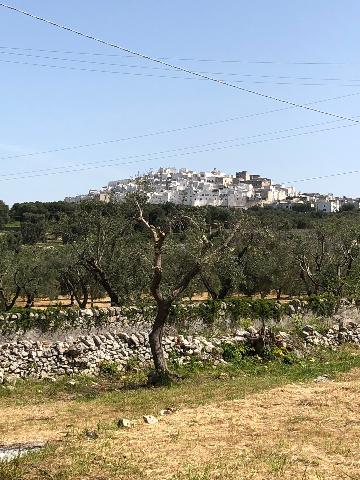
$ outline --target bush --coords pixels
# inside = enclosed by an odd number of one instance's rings
[[[284,363],[289,364],[293,364],[298,359],[295,355],[290,352],[289,352],[284,348],[277,346],[270,346],[265,348],[264,354],[264,358],[271,361],[278,360],[279,360]]]
[[[111,377],[116,376],[118,372],[118,366],[116,362],[106,361],[108,360],[104,360],[100,363],[99,367],[99,371],[101,375]]]
[[[224,360],[230,363],[239,363],[244,357],[253,353],[251,349],[248,345],[244,344],[236,345],[228,343],[223,343],[221,346],[223,351],[222,356]]]
[[[310,311],[316,315],[325,317],[329,317],[333,315],[337,311],[339,307],[339,303],[340,299],[334,295],[330,294],[326,294],[324,295],[311,295],[308,299],[308,306]]]

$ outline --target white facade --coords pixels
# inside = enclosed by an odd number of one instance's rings
[[[317,211],[319,211],[327,213],[331,213],[338,212],[340,207],[338,198],[336,199],[325,197],[324,197],[317,199],[315,202],[315,207]]]
[[[128,193],[138,191],[140,183],[146,183],[149,188],[149,202],[155,204],[163,204],[169,202],[180,205],[195,206],[219,206],[235,208],[246,208],[258,204],[269,204],[285,200],[295,194],[294,188],[281,185],[271,185],[271,181],[267,178],[266,187],[259,187],[259,181],[264,180],[258,175],[254,175],[254,185],[249,181],[237,178],[236,175],[229,175],[215,168],[209,172],[196,172],[186,168],[177,169],[173,167],[165,167],[155,171],[151,171],[147,174],[137,179],[126,179],[109,182],[107,186],[99,191],[91,190],[88,195],[69,198],[65,200],[77,202],[87,199],[96,198],[108,202],[111,195],[116,201],[122,201]]]

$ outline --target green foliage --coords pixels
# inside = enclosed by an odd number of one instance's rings
[[[3,461],[2,463],[0,460],[0,479],[3,480],[22,480],[23,477],[22,470],[20,467],[20,459],[15,459],[9,462]]]
[[[311,295],[307,300],[310,311],[316,315],[324,317],[331,317],[338,310],[339,306],[339,298],[332,294],[329,293],[324,295],[318,296],[320,295]]]
[[[349,203],[345,203],[340,207],[339,212],[347,212],[355,210],[355,204]]]
[[[254,349],[250,343],[233,344],[229,343],[223,343],[221,346],[223,351],[222,356],[226,362],[239,366],[249,359],[253,359],[256,361],[280,361],[284,363],[291,364],[298,360],[294,355],[285,348],[274,345],[269,345],[265,347],[264,352],[261,357],[256,355]]]
[[[79,316],[79,310],[74,308],[50,307],[44,310],[36,309],[30,309],[14,307],[8,315],[5,320],[0,320],[0,333],[5,334],[20,332],[25,332],[33,329],[37,329],[43,332],[55,332],[59,330],[66,330],[81,326],[85,328],[95,327],[99,328],[108,322],[108,313],[104,311],[95,309],[93,310],[94,316]]]
[[[33,245],[39,242],[45,242],[46,224],[45,215],[40,214],[26,213],[23,217],[21,224],[21,232],[23,243]]]
[[[312,207],[311,203],[307,202],[308,203],[298,204],[294,203],[292,206],[292,211],[295,212],[309,212],[314,211],[314,207]]]
[[[186,363],[185,367],[187,372],[198,372],[204,369],[204,365],[205,365],[203,361],[199,359],[197,355],[194,354],[190,356],[190,360]]]
[[[108,360],[104,360],[100,363],[99,367],[99,371],[101,375],[112,377],[116,376],[118,373],[118,365],[116,362],[106,361]]]
[[[120,305],[129,304],[139,298],[148,285],[148,280],[151,269],[151,263],[148,257],[149,247],[147,239],[134,230],[134,220],[127,218],[126,205],[106,204],[95,202],[86,202],[81,204],[72,216],[65,216],[56,226],[58,234],[62,235],[63,241],[67,248],[67,254],[74,260],[68,264],[86,271],[92,278],[110,298],[113,305]],[[66,275],[68,279],[75,274],[79,281],[79,275],[70,268]]]
[[[9,220],[9,208],[1,199],[0,201],[0,230],[2,230]]]
[[[254,353],[253,349],[247,344],[238,344],[236,345],[228,343],[223,343],[221,346],[223,352],[222,356],[225,361],[236,364],[240,363],[243,358],[249,355],[253,355]]]
[[[195,303],[179,303],[172,306],[170,313],[170,321],[174,324],[180,324],[185,323],[190,324],[200,319],[207,325],[212,325],[220,322],[225,319],[235,325],[250,326],[254,320],[273,320],[278,321],[285,315],[290,313],[288,305],[271,300],[263,299],[237,298],[235,299],[228,299],[221,301],[215,300],[211,300]]]
[[[292,315],[293,330],[300,332],[304,324],[302,315],[294,314],[286,303],[282,304],[274,300],[241,298],[239,299],[230,299],[222,302],[209,300],[204,302],[174,304],[171,309],[170,318],[171,323],[181,328],[196,324],[199,320],[209,326],[220,326],[226,323],[243,328],[248,328],[257,320],[278,322],[287,315]],[[25,331],[35,328],[45,332],[78,326],[80,323],[86,327],[94,326],[99,327],[105,325],[109,315],[106,309],[93,309],[94,316],[79,316],[79,310],[75,308],[64,307],[60,305],[42,310],[34,308],[29,309],[17,307],[13,307],[9,313],[15,318],[0,322],[0,331],[4,332]],[[327,328],[319,319],[323,317],[332,317],[338,306],[338,300],[331,295],[319,296],[314,295],[302,301],[302,313],[311,313],[315,316],[312,321],[306,320],[320,332]],[[122,307],[121,312],[130,322],[135,323],[141,321],[150,321],[154,318],[156,306],[149,304],[142,304],[129,307]]]
[[[224,303],[220,301],[214,301],[208,300],[210,301],[200,302],[191,309],[190,313],[193,317],[200,318],[205,323],[209,325],[213,324],[215,321],[219,319],[219,315],[223,312]],[[186,313],[184,316],[186,317]]]
[[[138,370],[139,368],[139,360],[137,356],[133,356],[128,358],[125,368],[125,370],[128,372],[134,372]]]
[[[299,361],[299,360],[294,354],[290,352],[286,349],[275,345],[272,345],[265,348],[264,355],[263,354],[264,359],[271,361],[280,361],[287,364],[292,364]]]
[[[32,202],[16,203],[11,207],[10,212],[10,218],[14,221],[23,221],[26,215],[29,214],[43,215],[48,220],[59,220],[60,216],[64,214],[68,215],[72,214],[77,207],[76,204],[69,203],[62,201],[56,202]]]
[[[318,316],[328,316],[336,312],[340,297],[360,299],[360,216],[358,211],[348,211],[332,215],[325,215],[312,212],[285,212],[268,209],[257,209],[245,212],[215,207],[195,208],[170,204],[162,205],[149,205],[144,203],[144,216],[151,224],[166,230],[166,240],[162,253],[162,292],[164,297],[168,297],[185,275],[200,266],[196,274],[182,291],[179,298],[208,290],[213,300],[193,306],[176,305],[171,307],[170,318],[173,323],[199,318],[210,325],[225,318],[234,322],[272,319],[279,320],[290,311],[286,305],[266,300],[267,294],[277,292],[278,298],[307,295],[308,309]],[[109,296],[113,305],[127,306],[147,302],[151,296],[150,281],[153,272],[151,234],[145,224],[139,221],[135,204],[130,199],[122,204],[93,202],[85,202],[77,205],[60,202],[14,204],[10,211],[12,222],[21,222],[21,232],[2,233],[0,243],[0,309],[7,311],[18,297],[27,297],[29,305],[40,296],[55,298],[59,295],[71,296],[83,308],[91,298]],[[210,239],[212,254],[205,262],[203,256],[204,238]],[[218,249],[237,224],[237,230],[226,249]],[[236,297],[239,295],[254,296],[260,293],[264,300]],[[2,212],[6,215],[7,207],[0,202],[0,229]],[[153,311],[147,310],[148,318],[152,318]]]

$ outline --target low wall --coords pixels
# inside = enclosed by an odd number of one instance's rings
[[[31,377],[40,378],[53,377],[59,375],[86,374],[97,375],[103,362],[116,362],[119,368],[124,370],[135,363],[146,365],[151,362],[151,355],[148,337],[148,331],[136,329],[131,332],[115,329],[101,333],[73,336],[65,341],[33,340],[21,338],[5,343],[0,344],[0,383],[13,378],[22,378]],[[176,358],[179,363],[188,362],[194,355],[200,360],[217,362],[222,361],[222,346],[227,343],[234,344],[249,343],[254,344],[259,337],[259,332],[252,326],[247,329],[239,330],[227,335],[220,335],[210,338],[200,335],[169,335],[165,337],[163,343],[166,356]],[[315,346],[334,347],[345,342],[360,344],[360,324],[350,321],[345,324],[341,323],[336,323],[323,334],[319,333],[314,327],[307,325],[296,333],[278,332],[272,339],[276,345],[297,354],[303,349],[311,348]]]

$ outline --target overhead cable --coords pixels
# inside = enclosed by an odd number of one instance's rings
[[[64,62],[115,67],[134,69],[168,71],[172,71],[172,69],[159,66],[155,66],[132,64],[113,63],[79,59],[75,58],[59,57],[13,52],[5,52],[0,50],[0,55],[16,56],[48,60],[54,60]],[[333,82],[337,81],[354,82],[360,82],[360,78],[354,79],[344,79],[340,77],[333,77],[315,78],[305,74],[300,76],[282,75],[256,74],[252,73],[231,72],[215,71],[217,72],[200,71],[201,74],[220,75],[237,76],[249,78],[259,78],[285,80],[297,80],[308,81],[312,80],[318,82]],[[324,83],[313,83],[312,85],[324,85]],[[108,73],[122,73],[120,72],[114,72],[108,71]],[[185,77],[189,79],[194,77]]]
[[[206,81],[206,79],[189,76],[169,75],[165,75],[149,73],[140,73],[132,71],[128,72],[126,71],[108,70],[80,67],[75,67],[67,65],[62,65],[46,64],[23,61],[0,59],[0,63],[6,63],[11,64],[32,66],[75,71],[79,71],[95,73],[115,74],[120,75],[152,78],[173,79],[189,80]],[[330,86],[330,83],[312,82],[313,83],[283,81],[286,79],[291,77],[278,77],[285,79],[282,81],[275,82],[260,80],[233,80],[234,83],[243,84],[281,85],[282,86],[289,85],[312,86]],[[360,78],[359,80],[348,80],[351,82],[359,82],[358,84],[353,83],[343,84],[336,84],[332,83],[331,86],[352,87],[360,87]],[[243,77],[256,77],[256,75],[250,75],[244,74]],[[134,68],[134,66],[118,65],[118,66],[123,67]],[[272,78],[269,76],[263,75],[258,78]],[[237,75],[230,73],[223,73],[223,75]],[[218,72],[212,75],[219,75],[222,73]],[[334,81],[338,79],[326,79]]]
[[[263,98],[292,106],[301,109],[337,118],[341,120],[350,121],[356,123],[360,123],[360,120],[334,113],[316,109],[302,104],[264,93],[246,88],[227,81],[196,72],[191,70],[150,56],[102,39],[91,34],[87,34],[69,27],[20,9],[4,3],[0,3],[1,7],[11,10],[31,18],[35,20],[40,21],[57,28],[91,40],[110,47],[115,48],[127,53],[152,62],[166,66],[178,71],[182,72],[228,87]]]
[[[310,181],[319,180],[325,179],[333,177],[349,175],[355,174],[359,174],[360,170],[352,170],[348,171],[345,171],[332,173],[323,175],[304,178],[300,179],[286,181],[281,183],[291,184]]]
[[[256,112],[245,115],[232,117],[225,119],[216,120],[208,122],[170,129],[157,131],[116,139],[104,140],[96,142],[77,145],[64,146],[45,150],[25,153],[0,157],[0,160],[4,160],[28,157],[36,156],[66,151],[93,147],[117,143],[145,138],[154,136],[158,136],[167,134],[178,133],[192,129],[209,127],[241,120],[279,112],[292,109],[294,107],[283,107],[285,108],[274,109],[260,112]],[[331,101],[359,96],[360,92],[355,92],[350,94],[322,99],[315,100],[305,103],[309,105],[328,102]],[[323,124],[340,121],[341,120],[333,120],[333,121],[320,123]],[[306,128],[304,127],[296,127],[299,128]]]
[[[233,59],[194,58],[190,57],[173,58],[171,57],[159,57],[156,59],[163,60],[188,61],[195,62],[204,62],[229,63],[252,64],[272,65],[276,64],[285,65],[310,65],[329,66],[334,65],[338,66],[347,65],[358,65],[360,62],[344,62],[316,61],[312,60],[302,61],[291,61],[269,60],[255,60]],[[0,49],[3,49],[19,51],[30,51],[52,53],[59,53],[77,55],[100,56],[107,57],[134,58],[136,55],[131,55],[113,54],[101,52],[90,52],[54,49],[30,48],[10,46],[0,46]]]
[[[177,149],[154,153],[146,154],[134,155],[126,157],[119,157],[105,161],[80,164],[81,168],[67,168],[66,166],[49,169],[38,170],[27,172],[21,172],[4,174],[0,176],[0,181],[6,181],[54,175],[59,175],[84,171],[101,168],[127,165],[149,161],[167,160],[171,158],[176,158],[203,153],[213,152],[227,149],[231,149],[245,146],[292,138],[300,136],[327,132],[343,128],[353,127],[357,125],[353,123],[351,124],[329,127],[322,129],[269,138],[242,143],[218,146],[211,146],[232,141],[230,140],[217,142],[190,147],[182,147]],[[123,162],[117,163],[121,160],[126,159],[139,159],[139,160]]]

